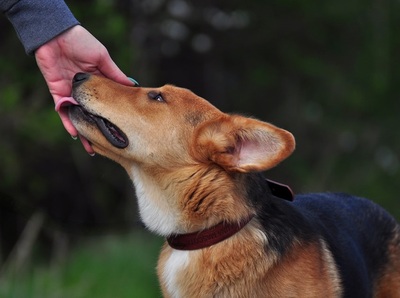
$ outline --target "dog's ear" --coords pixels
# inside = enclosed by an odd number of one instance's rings
[[[287,131],[270,124],[250,118],[235,115],[233,116],[225,115],[216,120],[206,122],[198,129],[195,135],[194,146],[192,147],[193,153],[197,158],[205,162],[211,161],[219,165],[228,171],[247,172],[266,170],[275,166],[290,155],[293,151],[295,147],[295,141],[293,135]]]

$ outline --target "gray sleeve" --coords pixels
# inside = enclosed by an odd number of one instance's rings
[[[0,0],[0,11],[3,12],[12,24],[19,38],[25,49],[26,53],[32,55],[36,49],[48,41],[72,27],[79,24],[79,23],[73,15],[64,1],[60,0]]]

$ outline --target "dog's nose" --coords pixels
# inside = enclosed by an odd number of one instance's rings
[[[74,86],[78,85],[82,83],[87,80],[90,76],[90,74],[84,73],[76,73],[74,77],[73,76],[73,81],[72,81]]]

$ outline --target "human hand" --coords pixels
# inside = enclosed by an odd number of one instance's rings
[[[72,79],[75,74],[79,72],[86,72],[104,76],[119,83],[130,86],[135,86],[118,67],[111,58],[106,48],[91,34],[86,29],[81,26],[77,25],[51,40],[37,49],[35,53],[36,62],[45,79],[56,105],[61,98],[71,96]],[[74,138],[79,134],[65,113],[58,112],[63,124],[68,133]],[[82,141],[85,148],[88,153],[93,153],[91,147],[83,141]]]

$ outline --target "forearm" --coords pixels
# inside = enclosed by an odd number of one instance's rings
[[[60,0],[0,0],[0,9],[7,17],[13,25],[16,32],[25,49],[27,54],[32,54],[39,47],[63,32],[79,23],[73,15],[64,1]]]

